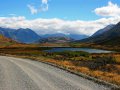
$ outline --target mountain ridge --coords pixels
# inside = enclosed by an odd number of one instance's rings
[[[50,36],[52,37],[43,38],[40,40],[35,42],[38,43],[67,43],[75,40],[66,36]]]
[[[113,24],[109,24],[111,25],[108,25],[104,28],[99,30],[92,35],[92,37],[99,35],[111,29],[116,25]]]
[[[32,30],[27,28],[26,29],[20,28],[21,29],[16,29],[4,28],[0,27],[0,34],[1,34],[6,37],[8,38],[12,38],[11,39],[21,43],[31,43],[35,41],[40,39],[40,36]]]
[[[120,35],[120,22],[118,23],[113,27],[109,30],[107,30],[107,31],[102,33],[102,34],[90,37],[89,38],[78,41],[76,42],[87,43],[93,43],[101,45],[114,45],[112,44],[116,45],[120,45],[120,39],[119,41]]]

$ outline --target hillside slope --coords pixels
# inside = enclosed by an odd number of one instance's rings
[[[5,37],[2,35],[0,35],[0,47],[14,45],[12,44],[16,44],[18,43],[10,39]]]
[[[110,24],[112,25],[109,25],[104,28],[99,30],[92,35],[92,37],[102,34],[108,31],[114,27],[116,25]]]
[[[93,36],[86,39],[84,39],[76,42],[90,43],[93,43],[101,45],[117,45],[118,46],[119,45],[120,47],[120,38],[119,40],[120,36],[120,22],[117,24],[109,30],[108,30],[105,32],[99,35]]]
[[[55,37],[50,37],[41,39],[38,41],[36,42],[39,43],[65,43],[73,41],[73,39],[68,37],[64,37],[60,36],[62,37],[57,36]]]

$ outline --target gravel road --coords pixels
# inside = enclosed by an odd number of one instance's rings
[[[0,90],[109,90],[111,89],[101,85],[99,85],[93,82],[83,78],[75,75],[68,72],[43,63],[37,61],[33,61],[28,59],[22,59],[10,57],[2,56],[0,56]]]

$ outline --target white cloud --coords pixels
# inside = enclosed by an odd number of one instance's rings
[[[44,12],[48,10],[48,0],[42,0],[42,3],[39,8],[36,8],[35,6],[28,4],[28,8],[30,9],[31,14],[36,14],[40,12]]]
[[[108,5],[103,7],[97,8],[94,10],[97,15],[104,16],[120,16],[120,7],[116,4],[111,3],[113,2],[108,2]]]
[[[42,0],[41,9],[41,11],[47,11],[48,9],[48,0]]]
[[[36,14],[38,11],[34,6],[30,5],[28,5],[28,7],[30,10],[31,14]]]
[[[40,34],[49,34],[62,32],[63,33],[68,34],[72,33],[73,34],[82,34],[91,35],[98,30],[105,27],[107,25],[111,24],[115,24],[119,22],[120,21],[120,17],[118,16],[116,17],[104,18],[93,21],[87,21],[77,20],[73,21],[58,19],[57,18],[51,19],[44,19],[40,18],[31,20],[27,20],[25,17],[21,16],[17,17],[0,17],[0,27],[15,28],[15,29],[22,28],[29,28]]]
[[[42,3],[47,4],[48,2],[48,0],[42,0]]]

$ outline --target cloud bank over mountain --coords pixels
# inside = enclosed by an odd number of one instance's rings
[[[57,18],[51,19],[45,19],[39,18],[31,20],[27,20],[24,16],[19,16],[17,17],[0,17],[0,27],[13,28],[17,29],[20,28],[28,28],[32,29],[36,32],[40,34],[47,34],[60,33],[71,34],[69,33],[76,34],[81,34],[90,35],[97,31],[98,30],[112,23],[112,24],[116,24],[118,21],[119,23],[120,17],[116,17],[104,18],[93,21],[87,21],[77,20],[73,21],[58,19]]]
[[[4,17],[0,17],[0,27],[11,28],[16,28],[14,29],[23,28],[29,28],[33,30],[39,34],[52,34],[56,33],[73,34],[80,34],[91,35],[98,30],[105,27],[106,26],[110,24],[115,24],[119,22],[120,20],[120,7],[116,4],[111,3],[113,2],[108,2],[108,5],[106,6],[96,8],[94,11],[96,14],[102,16],[100,19],[96,20],[87,21],[79,20],[67,20],[56,18],[46,19],[42,18],[38,18],[30,20],[29,20],[24,16],[20,16]],[[38,9],[34,6],[28,5],[28,6],[30,9],[32,14],[38,13],[38,12],[42,10],[43,11],[47,11],[48,9],[48,0],[42,0],[42,3]]]

